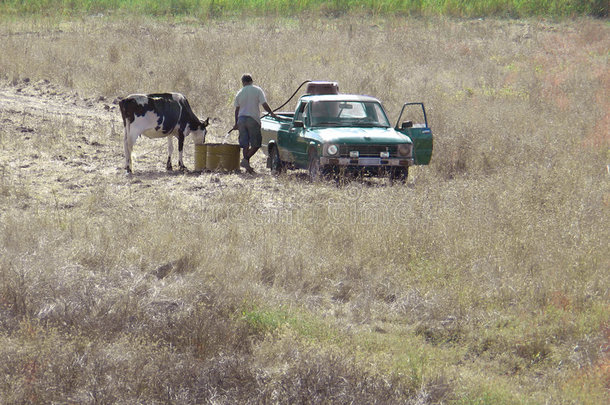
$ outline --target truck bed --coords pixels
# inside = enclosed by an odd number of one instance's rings
[[[292,121],[294,117],[294,112],[276,112],[276,117],[277,115],[278,119],[275,119],[269,115],[266,115],[262,118],[267,119],[273,121],[285,121],[289,120]]]

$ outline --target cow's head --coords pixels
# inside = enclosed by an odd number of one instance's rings
[[[200,120],[198,124],[192,129],[194,139],[199,139],[203,143],[205,142],[205,138],[207,133],[207,129],[206,128],[209,124],[209,118],[205,119],[207,120],[202,121]]]

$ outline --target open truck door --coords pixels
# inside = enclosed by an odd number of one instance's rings
[[[425,108],[423,102],[416,102],[412,103],[405,103],[402,108],[395,127],[396,130],[408,136],[413,141],[414,159],[414,165],[426,165],[430,163],[433,147],[433,136],[428,124]],[[403,115],[405,116],[402,122]]]

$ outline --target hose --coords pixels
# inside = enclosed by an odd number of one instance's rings
[[[278,107],[272,110],[275,112],[281,109],[282,108],[291,101],[291,100],[297,93],[301,88],[301,87],[307,83],[312,82],[312,80],[306,80],[299,85],[299,86],[289,98],[285,103]],[[270,114],[267,114],[262,117],[265,117],[269,115]]]

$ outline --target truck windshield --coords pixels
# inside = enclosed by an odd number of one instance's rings
[[[352,127],[356,126],[367,127],[390,127],[387,117],[381,105],[376,102],[350,101],[313,101],[310,106],[310,118],[311,126],[348,126]]]

